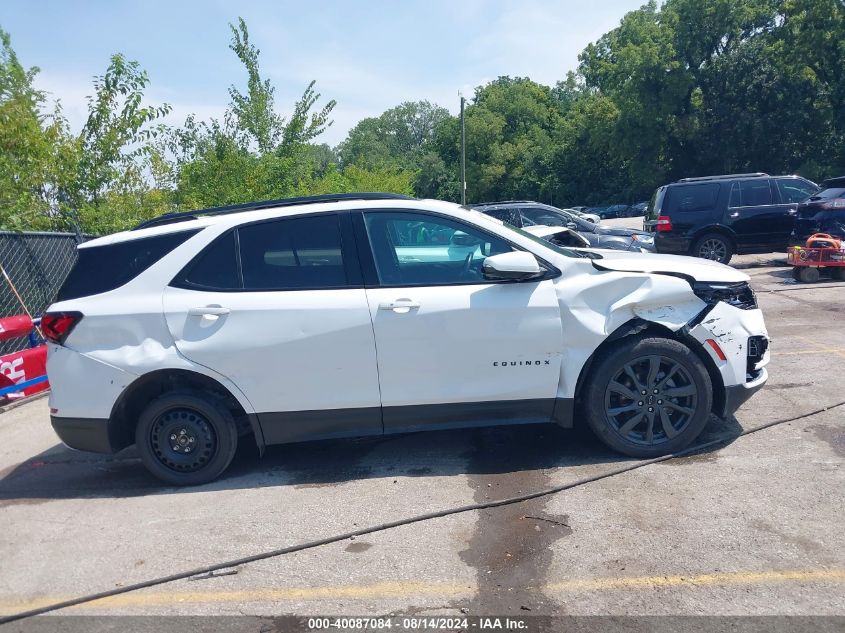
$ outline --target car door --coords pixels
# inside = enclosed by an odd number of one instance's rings
[[[373,329],[348,215],[318,214],[269,220],[241,226],[218,237],[179,273],[165,292],[163,302],[166,321],[180,354],[230,379],[247,397],[257,412],[267,444],[351,434],[381,433],[380,401]]]
[[[727,223],[733,228],[736,235],[737,244],[742,248],[755,250],[779,247],[786,244],[788,237],[791,232],[794,219],[790,211],[795,205],[780,204],[770,178],[754,178],[733,182],[730,194]]]
[[[553,269],[542,279],[523,282],[493,282],[484,278],[481,268],[485,256],[513,250],[514,246],[476,226],[445,216],[413,211],[371,211],[358,217],[360,241],[370,244],[372,256],[365,261],[362,247],[362,262],[368,281],[367,295],[376,341],[385,432],[483,424],[547,421],[551,418],[561,370],[562,337],[560,311],[552,279]],[[430,241],[425,235],[408,230],[409,226],[421,223],[438,227],[437,234],[452,234],[448,244]],[[420,257],[420,250],[429,250],[429,256]]]

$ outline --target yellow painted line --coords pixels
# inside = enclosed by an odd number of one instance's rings
[[[823,343],[817,342],[807,337],[800,335],[795,334],[794,337],[802,340],[816,348],[821,352],[833,353],[843,357],[845,357],[845,352],[838,349],[831,349]]]
[[[364,585],[282,588],[259,588],[251,590],[223,591],[210,591],[134,592],[111,597],[80,605],[73,609],[166,606],[185,603],[196,604],[298,601],[348,599],[409,598],[424,595],[434,595],[452,597],[473,596],[476,587],[463,584],[402,582],[398,581]],[[643,589],[683,587],[758,585],[791,582],[826,583],[845,583],[845,569],[821,569],[817,570],[795,570],[630,577],[615,577],[588,579],[573,579],[537,586],[535,590],[551,594],[582,591],[604,591],[624,589]],[[66,596],[52,596],[29,601],[0,601],[0,614],[6,615],[46,606],[69,598]]]
[[[721,573],[694,575],[679,575],[640,577],[627,577],[563,581],[546,585],[543,589],[551,593],[578,590],[606,590],[636,588],[654,588],[684,586],[719,586],[742,585],[758,585],[793,581],[816,582],[845,582],[845,569],[832,569],[830,570],[799,570]]]

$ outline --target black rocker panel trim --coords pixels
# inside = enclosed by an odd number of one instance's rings
[[[433,430],[554,422],[566,428],[572,427],[574,400],[549,398],[520,400],[377,407],[261,413],[257,415],[266,445],[324,439]]]

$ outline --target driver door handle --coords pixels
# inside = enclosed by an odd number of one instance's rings
[[[733,218],[739,217],[739,212],[734,212],[730,214],[730,217]]]
[[[391,302],[383,302],[378,305],[380,310],[389,310],[400,313],[405,313],[409,311],[420,307],[420,303],[410,299],[398,299]]]

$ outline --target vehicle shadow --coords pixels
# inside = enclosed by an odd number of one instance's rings
[[[123,498],[150,495],[289,486],[304,487],[330,486],[364,479],[518,473],[527,471],[571,469],[586,465],[612,464],[631,460],[607,449],[587,431],[562,429],[552,424],[540,424],[402,434],[366,438],[322,441],[269,447],[262,458],[254,447],[245,441],[230,467],[220,480],[201,486],[182,488],[166,486],[148,474],[133,447],[114,455],[99,455],[73,451],[60,444],[0,473],[0,507],[58,499],[95,498]],[[696,444],[722,437],[729,444],[743,431],[734,417],[726,421],[713,417]]]

